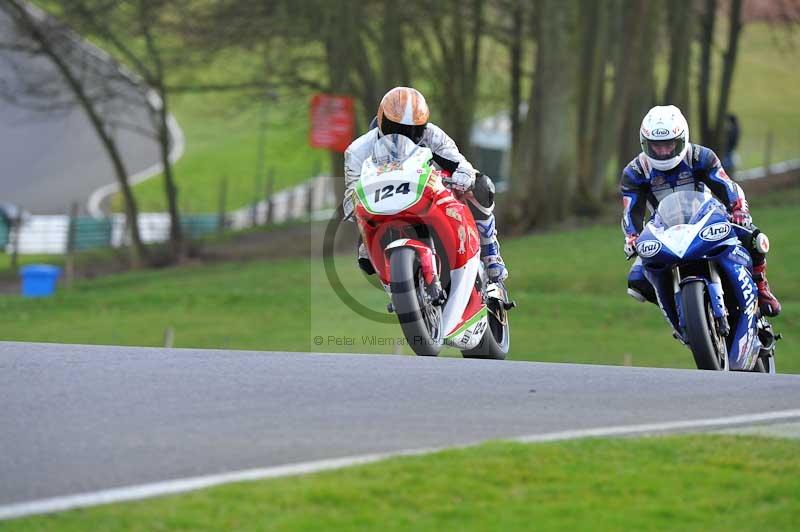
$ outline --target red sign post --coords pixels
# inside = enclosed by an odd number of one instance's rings
[[[324,94],[315,94],[311,101],[310,118],[311,124],[309,137],[310,145],[316,148],[325,148],[340,152],[344,152],[353,139],[355,127],[354,106],[353,99],[349,97]]]

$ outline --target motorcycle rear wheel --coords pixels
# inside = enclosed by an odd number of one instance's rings
[[[757,373],[776,373],[774,351],[774,344],[771,349],[761,349],[756,363],[751,371]]]
[[[688,342],[698,369],[707,370],[724,370],[727,365],[727,352],[724,339],[719,333],[716,322],[712,313],[706,290],[705,284],[701,281],[693,281],[684,285],[681,290],[681,299]],[[718,348],[721,343],[722,349]]]
[[[462,355],[464,358],[487,359],[504,360],[508,353],[510,346],[510,329],[506,310],[502,307],[501,302],[496,299],[489,299],[488,304],[488,326],[482,338],[476,347],[468,350],[462,350]]]
[[[412,249],[404,247],[393,250],[390,257],[391,285],[391,297],[394,310],[398,317],[402,330],[409,345],[416,354],[422,356],[437,356],[443,344],[443,328],[441,306],[434,306],[428,300],[421,269],[416,252]]]

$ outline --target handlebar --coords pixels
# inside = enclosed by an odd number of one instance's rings
[[[444,172],[439,172],[442,176],[442,183],[445,185],[450,185],[455,184],[455,180],[449,179],[450,174],[446,174],[447,176],[446,178]],[[474,188],[474,181],[473,184],[467,189],[463,192],[468,192]]]
[[[450,179],[454,172],[451,171],[442,167],[433,160],[431,163],[433,167],[433,171],[441,178],[442,184],[447,185],[451,185],[455,183],[455,180]],[[474,187],[474,181],[472,186],[463,192],[470,192]]]

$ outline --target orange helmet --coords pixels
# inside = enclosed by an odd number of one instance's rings
[[[415,89],[407,87],[395,87],[386,93],[378,106],[377,121],[379,129],[384,135],[395,134],[401,134],[411,138],[416,144],[421,140],[429,118],[429,109],[423,95]]]

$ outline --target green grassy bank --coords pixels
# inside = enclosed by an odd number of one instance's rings
[[[354,468],[292,478],[229,485],[178,496],[94,508],[0,523],[0,530],[28,531],[139,530],[383,530],[387,531],[496,530],[500,531],[555,530],[716,530],[795,531],[800,524],[800,464],[796,459],[800,444],[795,440],[726,436],[685,436],[637,439],[586,440],[532,445],[495,443],[419,457],[401,458]]]

